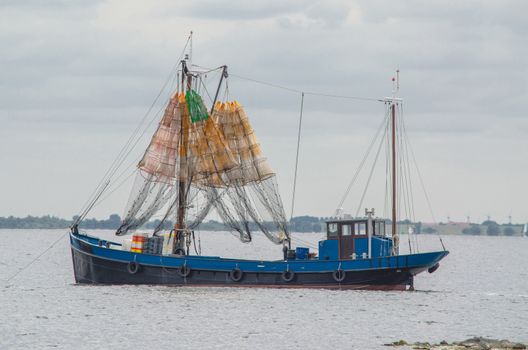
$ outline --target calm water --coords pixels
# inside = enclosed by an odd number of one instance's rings
[[[457,236],[443,237],[451,253],[434,274],[425,273],[416,279],[417,292],[386,292],[225,288],[185,288],[142,286],[79,286],[74,284],[67,235],[29,268],[7,283],[7,279],[51,245],[64,232],[57,230],[0,230],[0,296],[1,300],[0,349],[58,348],[63,349],[138,349],[142,348],[163,349],[195,348],[272,349],[282,348],[297,349],[383,349],[383,343],[401,339],[420,341],[461,340],[475,335],[528,342],[528,238],[514,237],[471,237]],[[244,257],[280,258],[282,250],[259,237],[251,245],[243,245],[227,233],[201,233],[202,253]],[[421,247],[440,248],[436,236],[421,236]],[[311,234],[300,237],[314,244],[322,235]],[[111,238],[110,232],[99,231],[92,233]]]

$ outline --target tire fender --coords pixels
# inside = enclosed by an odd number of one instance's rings
[[[180,265],[177,270],[178,275],[179,275],[184,278],[189,276],[191,272],[191,268],[184,264],[182,265]]]
[[[244,275],[243,271],[238,268],[235,268],[229,272],[229,276],[232,281],[237,282],[241,281]]]
[[[127,265],[127,270],[129,274],[135,274],[138,272],[139,272],[141,266],[140,265],[140,264],[135,261],[130,261]]]
[[[335,270],[332,274],[333,277],[336,282],[341,282],[345,279],[346,275],[346,273],[344,270],[338,269],[339,270]]]
[[[295,272],[290,270],[286,270],[282,272],[281,276],[283,281],[288,282],[292,282],[295,277]]]

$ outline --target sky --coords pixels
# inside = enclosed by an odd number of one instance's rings
[[[498,221],[528,222],[528,119],[526,104],[528,97],[528,2],[519,0],[343,1],[284,0],[280,1],[87,1],[30,1],[1,0],[0,11],[0,216],[53,215],[69,218],[77,214],[148,109],[180,55],[189,34],[193,30],[193,63],[206,67],[229,66],[229,95],[244,105],[270,164],[276,172],[286,212],[290,213],[301,94],[239,79],[245,77],[305,91],[380,99],[391,94],[394,71],[400,69],[400,95],[404,100],[404,117],[409,138],[434,213],[430,214],[423,190],[416,179],[414,202],[416,220],[427,221],[483,221],[488,215]],[[332,216],[384,115],[383,103],[305,95],[297,188],[294,215]],[[113,213],[123,214],[132,183],[125,181],[88,216],[104,218]],[[385,189],[383,174],[374,176],[362,205],[383,212]],[[368,172],[345,200],[344,212],[356,212]],[[150,128],[125,164],[132,167],[150,137]],[[170,91],[166,90],[154,109],[162,108]]]

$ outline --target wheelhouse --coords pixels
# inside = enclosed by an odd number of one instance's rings
[[[319,258],[323,260],[350,259],[362,259],[392,255],[392,250],[393,244],[392,239],[386,236],[386,224],[384,220],[363,218],[358,219],[343,219],[331,220],[326,222],[327,236],[325,240],[319,242]]]

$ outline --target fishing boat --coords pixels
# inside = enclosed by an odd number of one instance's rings
[[[227,66],[217,68],[220,74],[211,106],[207,108],[200,88],[201,78],[211,70],[197,69],[187,55],[177,66],[177,85],[166,106],[158,126],[137,166],[136,177],[122,221],[116,232],[117,236],[132,236],[131,240],[113,241],[96,237],[80,230],[78,226],[108,187],[109,180],[100,184],[92,199],[71,226],[70,238],[75,282],[81,284],[147,284],[151,285],[353,289],[398,290],[412,289],[415,276],[425,271],[435,272],[448,250],[400,254],[397,213],[397,136],[396,129],[397,107],[402,101],[394,96],[384,99],[392,132],[392,221],[376,217],[373,210],[366,210],[364,217],[337,217],[326,221],[326,234],[315,250],[302,246],[293,246],[289,226],[279,191],[275,174],[264,156],[244,107],[235,100],[219,100],[219,91],[229,76]],[[258,231],[282,250],[279,260],[255,260],[203,255],[196,249],[195,230],[213,210],[221,219],[225,227],[243,243],[251,242]],[[146,232],[141,228],[155,215],[161,213],[161,219],[153,232]],[[174,223],[170,230],[165,229],[166,222]]]

